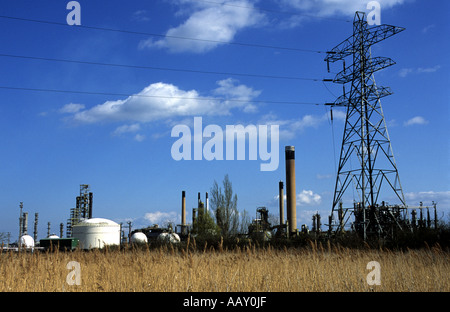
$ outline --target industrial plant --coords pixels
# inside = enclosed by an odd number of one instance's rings
[[[392,93],[389,87],[376,86],[373,74],[396,63],[388,57],[372,57],[371,46],[404,31],[402,27],[383,25],[369,27],[364,14],[357,11],[353,23],[353,34],[328,52],[325,61],[330,72],[330,63],[342,61],[343,68],[334,78],[327,81],[343,85],[343,94],[333,103],[327,103],[331,114],[333,107],[345,107],[346,118],[330,215],[324,217],[317,213],[312,216],[312,226],[304,224],[297,228],[297,209],[295,155],[295,146],[285,146],[285,181],[273,181],[274,193],[278,190],[279,207],[277,224],[269,221],[269,210],[265,207],[255,207],[257,215],[248,225],[247,231],[239,236],[249,240],[268,241],[274,238],[294,241],[300,237],[334,239],[352,233],[362,240],[393,241],[401,234],[414,233],[423,229],[438,229],[437,205],[433,202],[431,206],[420,205],[413,207],[407,207],[390,141],[380,99]],[[198,192],[198,205],[191,210],[191,222],[187,221],[186,191],[181,190],[181,219],[179,224],[168,224],[165,228],[154,224],[144,228],[132,229],[132,224],[123,225],[103,217],[94,217],[94,194],[88,184],[82,184],[75,199],[75,208],[70,208],[66,226],[65,239],[63,234],[64,224],[59,224],[59,236],[51,232],[49,223],[47,237],[37,241],[38,212],[35,216],[33,237],[28,232],[28,212],[23,212],[23,203],[20,203],[18,250],[45,250],[56,247],[62,250],[101,248],[126,244],[147,244],[158,243],[177,244],[197,235],[198,230],[206,215],[213,215],[207,192],[203,203]],[[346,192],[354,192],[359,199],[352,201],[347,200]],[[397,203],[389,204],[385,198],[396,198]],[[346,57],[351,57],[352,64],[346,65]],[[216,231],[211,229],[211,234],[221,235]]]

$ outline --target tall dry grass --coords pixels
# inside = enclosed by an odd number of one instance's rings
[[[249,246],[228,251],[219,250],[195,251],[188,248],[176,250],[169,247],[162,247],[156,250],[142,249],[108,251],[36,253],[4,253],[0,255],[0,291],[58,291],[154,291],[183,292],[187,291],[246,292],[375,291],[450,291],[450,274],[449,252],[437,247],[418,250],[396,251],[367,249],[363,250],[319,245],[312,243],[309,248],[276,250],[272,248],[257,248]],[[381,270],[381,285],[368,286],[366,278],[369,272],[366,268],[368,261],[379,261]],[[78,261],[81,267],[81,285],[69,286],[66,281],[66,277],[70,271],[65,267],[69,261]]]

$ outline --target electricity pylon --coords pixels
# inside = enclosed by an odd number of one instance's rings
[[[395,230],[404,228],[407,212],[405,201],[381,105],[380,99],[391,94],[390,88],[376,86],[373,73],[396,64],[391,58],[381,57],[371,57],[371,46],[404,30],[405,28],[387,25],[382,25],[369,27],[363,12],[356,12],[353,23],[353,35],[348,38],[328,52],[325,59],[329,71],[329,62],[343,61],[343,70],[337,74],[332,81],[343,85],[343,95],[337,98],[335,102],[327,105],[346,107],[347,110],[332,208],[332,217],[337,211],[340,223],[336,223],[337,231],[342,231],[345,223],[349,221],[352,214],[354,218],[353,228],[366,239],[368,234],[377,234],[381,236],[391,235]],[[343,202],[349,198],[344,196],[348,191],[353,192],[353,204],[349,207],[343,207]],[[400,202],[397,206],[390,206],[381,199],[380,195],[385,198],[389,196]],[[353,63],[346,67],[344,59],[352,55]],[[346,93],[345,88],[350,83],[350,90]]]

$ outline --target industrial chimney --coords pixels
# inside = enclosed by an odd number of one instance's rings
[[[91,191],[89,194],[89,202],[88,206],[89,208],[88,215],[88,219],[92,219],[92,215],[93,203],[93,194]]]
[[[287,214],[288,228],[289,234],[296,232],[297,225],[296,222],[296,197],[295,174],[295,146],[285,146],[286,174],[286,184],[287,206]]]
[[[285,224],[284,215],[284,185],[282,181],[279,181],[279,205],[280,225],[284,225]]]
[[[182,233],[184,230],[185,225],[186,227],[186,204],[185,191],[182,191],[182,206],[181,217]]]

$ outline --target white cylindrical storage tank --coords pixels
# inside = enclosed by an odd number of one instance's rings
[[[79,239],[79,246],[83,249],[102,248],[106,246],[116,245],[120,245],[120,225],[113,221],[107,219],[101,218],[93,218],[89,219],[86,219],[77,224],[72,227],[72,237]]]
[[[58,238],[60,237],[55,234],[51,234],[51,235],[47,237],[50,239],[60,239]]]
[[[34,238],[29,235],[23,235],[20,239],[20,246],[26,248],[33,248],[34,246]]]
[[[140,232],[135,232],[131,237],[131,243],[146,243],[148,242],[148,238],[147,237],[144,233]]]

